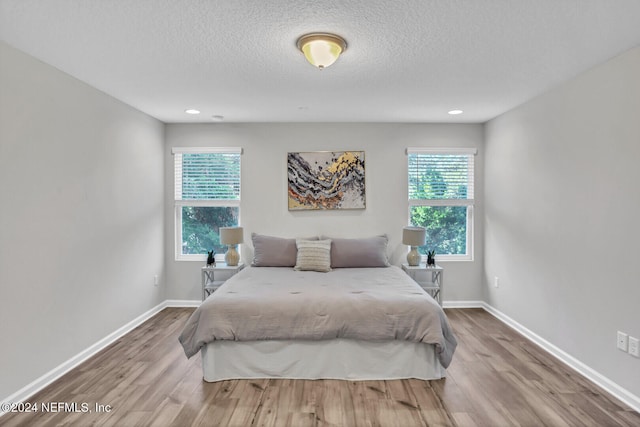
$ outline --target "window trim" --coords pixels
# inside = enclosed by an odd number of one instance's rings
[[[186,206],[205,207],[238,207],[238,226],[241,226],[241,207],[242,189],[241,187],[238,200],[230,199],[186,200],[176,198],[176,189],[181,179],[177,180],[175,162],[175,154],[210,153],[215,153],[238,154],[242,157],[243,149],[239,147],[172,147],[172,154],[174,157],[173,166],[174,183],[173,187],[174,199],[174,259],[177,261],[196,261],[201,262],[207,259],[207,254],[182,254],[182,207]],[[215,255],[216,262],[224,262],[224,253]],[[242,187],[242,163],[240,160],[240,186]],[[240,252],[240,247],[237,251]]]
[[[437,199],[433,200],[423,199],[409,199],[409,181],[407,181],[407,225],[411,225],[411,208],[414,206],[467,206],[466,243],[467,253],[463,255],[454,255],[436,254],[436,262],[441,261],[445,262],[458,261],[474,261],[475,236],[475,222],[474,218],[476,177],[475,172],[475,158],[473,163],[473,174],[470,178],[473,185],[473,197],[468,199]],[[412,154],[435,154],[476,156],[478,150],[475,148],[413,147],[407,147],[405,153],[407,156],[407,175],[409,172],[408,155]],[[426,262],[427,256],[423,254],[421,258],[421,262]]]

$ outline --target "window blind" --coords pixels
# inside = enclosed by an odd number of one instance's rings
[[[431,205],[472,205],[474,200],[474,161],[475,149],[435,149],[411,148],[407,150],[408,160],[408,199],[415,201],[427,201]]]
[[[240,156],[242,151],[238,149],[222,149],[205,148],[201,149],[174,149],[175,181],[175,201],[200,201],[209,200],[213,201],[234,200],[240,200]]]

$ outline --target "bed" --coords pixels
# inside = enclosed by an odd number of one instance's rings
[[[272,378],[357,380],[415,378],[428,380],[443,378],[455,350],[457,343],[444,312],[436,301],[398,267],[385,264],[372,267],[332,268],[340,263],[336,261],[325,271],[299,269],[301,254],[297,254],[296,266],[247,267],[231,278],[197,308],[186,324],[179,339],[188,358],[201,351],[204,380],[209,382],[231,379]]]

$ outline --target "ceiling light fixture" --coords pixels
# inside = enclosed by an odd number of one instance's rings
[[[187,109],[186,108],[185,113],[194,115],[199,114],[200,114],[200,111],[195,109]]]
[[[448,111],[448,114],[451,115],[456,115],[461,114],[464,112],[461,110],[452,110]]]
[[[308,62],[320,69],[323,69],[333,64],[346,49],[347,45],[346,41],[338,35],[326,33],[311,33],[302,36],[298,39],[297,44],[298,49],[302,51]]]

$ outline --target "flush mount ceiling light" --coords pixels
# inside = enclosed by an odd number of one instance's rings
[[[310,33],[300,37],[297,42],[297,46],[303,53],[308,62],[322,70],[331,65],[337,60],[341,53],[346,50],[347,44],[343,38],[335,34],[323,33]]]
[[[196,109],[187,109],[186,108],[185,113],[189,114],[194,115],[200,114],[200,111]]]

